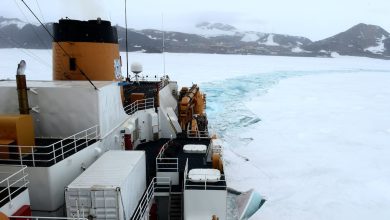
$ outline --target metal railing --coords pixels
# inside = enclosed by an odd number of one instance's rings
[[[171,181],[169,177],[154,177],[150,183],[144,194],[141,199],[131,219],[132,220],[138,220],[142,219],[145,215],[149,205],[156,193],[171,193]]]
[[[221,176],[220,180],[208,182],[206,177],[205,176],[204,181],[199,182],[201,181],[194,182],[191,184],[187,182],[191,182],[191,181],[188,177],[188,160],[187,158],[184,173],[184,190],[188,189],[197,190],[226,190],[227,188],[225,177],[222,173]],[[203,174],[201,175],[205,175],[206,176],[207,175]]]
[[[184,189],[185,191],[186,182],[187,182],[188,168],[188,159],[187,157],[184,171]]]
[[[164,172],[162,171],[169,172],[178,172],[179,168],[178,162],[178,158],[165,158],[164,155],[165,150],[168,148],[171,141],[168,141],[168,142],[164,144],[160,150],[160,151],[156,158],[156,172]]]
[[[41,220],[47,219],[54,220],[88,220],[88,218],[74,217],[51,217],[35,216],[10,216],[7,218],[12,219],[18,219],[35,220]]]
[[[216,181],[208,182],[206,178],[205,179],[204,181],[191,184],[186,183],[184,187],[184,189],[203,190],[222,190],[227,188],[226,181],[224,180],[224,176],[225,175],[221,174],[221,179]],[[189,181],[191,181],[190,179]]]
[[[208,130],[203,131],[195,130],[196,131],[187,129],[187,137],[190,138],[205,138],[203,139],[209,138],[209,134]]]
[[[148,98],[146,99],[138,100],[124,107],[125,112],[129,115],[131,115],[140,110],[144,110],[152,108],[154,108],[154,98]]]
[[[96,125],[92,127],[77,133],[47,146],[28,146],[6,145],[0,145],[0,161],[16,163],[23,165],[27,164],[34,167],[40,162],[52,163],[55,164],[60,161],[77,152],[79,147],[84,145],[88,148],[90,140],[96,140],[100,139],[100,134],[99,127],[100,126]]]
[[[3,203],[7,201],[11,202],[13,198],[17,196],[20,192],[24,190],[23,188],[26,188],[29,182],[26,178],[28,174],[24,172],[27,167],[28,166],[20,166],[4,165],[0,165],[1,166],[7,167],[8,170],[10,168],[8,167],[13,167],[17,171],[0,172],[1,179],[0,184],[1,187],[5,187],[0,192],[0,194],[5,196],[2,198],[0,198],[0,203]]]

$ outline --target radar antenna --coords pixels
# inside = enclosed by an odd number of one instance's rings
[[[131,64],[131,70],[135,75],[136,83],[139,84],[139,75],[143,70],[142,64],[137,62],[135,62]]]

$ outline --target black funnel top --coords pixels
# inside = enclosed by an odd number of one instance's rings
[[[117,30],[115,27],[113,27],[109,21],[99,20],[94,20],[84,21],[65,19],[61,19],[58,23],[54,23],[53,29],[54,37],[54,41],[59,42],[87,42],[110,43],[118,43]]]

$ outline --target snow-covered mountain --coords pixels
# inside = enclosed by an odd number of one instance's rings
[[[387,31],[382,28],[378,26],[365,24],[361,23],[361,24],[356,25],[346,31],[320,41],[315,42],[304,47],[306,49],[311,51],[324,52],[336,52],[342,55],[364,56],[373,57],[385,58],[389,58],[390,54],[390,35]]]
[[[193,34],[197,34],[204,37],[213,37],[225,35],[231,36],[240,35],[242,34],[233,26],[227,24],[219,23],[202,22],[195,25],[195,33]]]
[[[12,25],[16,26],[17,28],[22,29],[25,25],[29,24],[25,22],[20,20],[21,19],[13,18],[7,18],[0,16],[0,28],[1,28]]]
[[[165,51],[169,52],[192,53],[246,54],[274,55],[287,56],[330,56],[335,52],[342,55],[365,56],[379,58],[390,59],[390,34],[386,31],[378,26],[362,24],[357,25],[346,31],[329,38],[319,41],[313,42],[309,39],[304,37],[254,31],[241,30],[231,25],[220,23],[203,22],[194,26],[193,30],[186,32],[165,31]],[[12,19],[0,17],[0,48],[11,48],[15,47],[24,48],[47,49],[51,47],[51,38],[41,27],[24,22],[18,19]],[[162,45],[163,31],[152,29],[137,30],[129,29],[129,51],[140,51],[152,53],[158,53],[162,51]],[[117,26],[119,39],[120,49],[125,51],[125,28]],[[51,30],[53,24],[49,23],[45,25]]]
[[[241,30],[231,25],[219,23],[202,22],[194,26],[196,27],[188,32],[204,39],[201,40],[206,45],[198,45],[198,50],[200,46],[214,53],[245,54],[256,54],[279,55],[286,55],[293,56],[297,55],[302,56],[315,56],[313,54],[300,48],[301,45],[305,45],[312,42],[308,39],[303,37],[299,37],[286,35],[265,33],[256,31],[247,31]],[[192,41],[187,41],[188,45],[197,41],[200,43],[200,39],[192,39]]]
[[[17,48],[40,49],[46,49],[51,48],[51,38],[42,27],[22,21],[16,18],[6,18],[0,16],[0,48]],[[51,30],[53,24],[49,23],[45,26]]]

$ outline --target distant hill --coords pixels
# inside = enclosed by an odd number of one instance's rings
[[[0,17],[0,48],[16,48],[39,49],[46,49],[51,48],[51,38],[42,27],[27,23],[15,18],[8,18]],[[45,25],[51,30],[53,25],[49,23]]]
[[[386,57],[390,55],[390,35],[387,31],[382,28],[378,26],[373,25],[369,25],[361,23],[343,32],[326,39],[322,40],[309,44],[304,47],[306,50],[319,52],[320,51],[333,51],[338,53],[342,55],[363,56],[378,58],[382,58]]]
[[[229,24],[203,22],[196,25],[191,33],[187,33],[170,31],[165,31],[165,51],[169,52],[188,53],[207,53],[230,54],[248,54],[294,56],[329,57],[334,52],[344,55],[373,57],[374,58],[390,59],[390,34],[379,26],[359,24],[347,30],[332,37],[322,40],[314,42],[307,38],[303,37],[253,31],[242,31]],[[0,48],[17,48],[40,49],[47,49],[51,48],[51,38],[42,27],[27,23],[15,18],[8,18],[0,17]],[[160,53],[162,50],[162,39],[163,33],[159,30],[149,29],[139,30],[129,29],[128,32],[129,51],[142,51],[148,53]],[[123,52],[125,49],[125,28],[117,26],[120,48]],[[52,30],[52,22],[44,25],[50,30]]]

